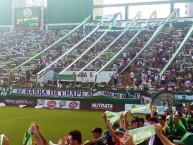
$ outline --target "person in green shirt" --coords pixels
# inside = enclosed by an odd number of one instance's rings
[[[187,131],[180,119],[180,114],[177,110],[176,112],[173,116],[173,126],[171,131],[171,135],[168,136],[168,139],[173,142],[174,139],[181,139],[181,138]]]
[[[187,121],[181,112],[178,112],[180,116],[180,119],[185,128],[187,129],[188,127]]]
[[[165,111],[164,109],[164,114],[166,117],[166,123],[168,126],[166,128],[165,132],[166,136],[172,135],[173,121],[173,116],[172,107],[170,106],[166,106]]]
[[[169,120],[170,116],[167,116],[166,119],[166,124],[167,126],[165,130],[165,135],[167,136],[172,135],[172,131],[173,123]]]

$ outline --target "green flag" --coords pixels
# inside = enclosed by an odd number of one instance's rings
[[[143,142],[152,136],[156,134],[155,132],[155,128],[154,125],[152,125],[143,127],[137,129],[129,130],[129,132],[133,138],[133,140],[135,144],[139,144]]]
[[[32,133],[30,127],[28,130],[24,135],[23,141],[23,145],[32,145]]]
[[[120,119],[120,115],[125,112],[121,111],[123,112],[115,112],[107,111],[105,112],[107,116],[110,121],[111,124],[115,122]]]

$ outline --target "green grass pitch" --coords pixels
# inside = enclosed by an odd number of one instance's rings
[[[81,131],[82,132],[83,142],[87,140],[92,138],[91,130],[95,127],[101,127],[105,130],[105,126],[103,122],[102,116],[102,112],[92,111],[69,110],[65,110],[61,109],[60,110],[54,109],[51,110],[47,109],[24,108],[15,107],[1,107],[0,110],[0,134],[4,134],[8,137],[10,141],[10,145],[22,145],[23,137],[24,133],[28,130],[29,127],[31,122],[36,122],[39,124],[41,132],[43,133],[47,140],[51,140],[52,142],[57,143],[58,139],[63,137],[64,136],[68,135],[68,132],[72,130],[77,129]]]
[[[22,145],[23,137],[24,133],[26,132],[29,127],[31,122],[36,122],[39,124],[41,132],[42,132],[47,139],[52,141],[57,144],[58,139],[66,135],[67,135],[70,130],[78,129],[82,132],[83,140],[84,141],[87,139],[93,138],[92,137],[91,131],[93,127],[101,126],[100,127],[104,128],[104,124],[101,115],[102,117],[102,112],[91,111],[69,110],[61,110],[51,109],[53,110],[45,109],[26,108],[10,107],[1,107],[0,110],[0,134],[6,134],[10,141],[10,145]]]

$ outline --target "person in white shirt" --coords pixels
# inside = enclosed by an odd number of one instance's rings
[[[162,75],[161,78],[161,85],[164,86],[165,86],[166,82],[165,81],[166,76]]]
[[[132,83],[134,83],[135,75],[135,73],[133,72],[131,72],[130,75]]]
[[[191,86],[191,83],[189,79],[185,81],[184,85],[188,88]]]
[[[116,71],[118,70],[118,66],[115,62],[113,65],[113,70]]]

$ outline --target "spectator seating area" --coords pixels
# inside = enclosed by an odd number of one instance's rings
[[[103,66],[128,43],[139,30],[141,26],[141,23],[135,23],[133,26],[122,34],[125,29],[123,27],[93,26],[83,26],[78,29],[66,39],[63,40],[43,53],[40,52],[45,49],[71,31],[76,26],[66,26],[49,28],[47,32],[43,30],[37,30],[17,29],[12,31],[9,29],[0,29],[0,48],[2,53],[0,55],[0,78],[1,84],[24,85],[31,86],[36,83],[36,74],[56,60],[57,60],[50,68],[56,68],[65,69],[69,71],[80,71],[83,67],[85,71],[98,71]],[[158,75],[170,59],[174,54],[186,35],[191,26],[191,22],[184,21],[182,22],[169,22],[147,49],[142,52],[139,56],[119,77],[119,84],[115,87],[130,89],[128,88],[142,89],[147,88],[151,90],[166,90],[175,91],[177,90],[192,91],[192,74],[193,48],[192,44],[193,38],[192,36],[183,48],[159,80]],[[113,61],[114,62],[103,70],[105,71],[112,71],[120,73],[144,46],[151,37],[160,24],[157,22],[152,22],[146,26],[133,42],[124,50],[120,56]],[[35,59],[11,73],[8,72],[37,54],[41,54]],[[67,51],[69,51],[64,57],[59,57]],[[84,68],[88,63],[88,67]],[[110,27],[111,30],[107,31]],[[161,85],[159,86],[159,81]]]

